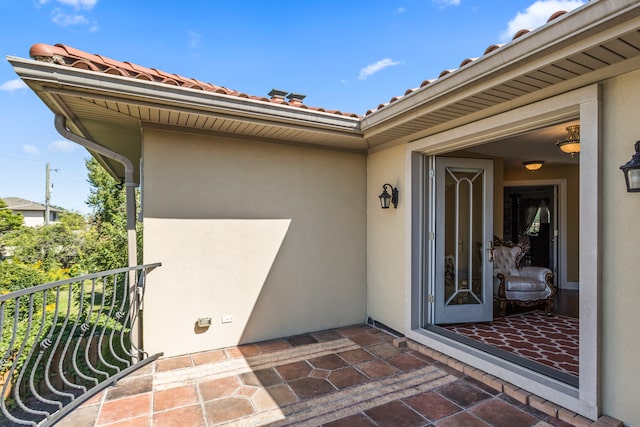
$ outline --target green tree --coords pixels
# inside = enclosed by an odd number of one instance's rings
[[[1,238],[1,242],[12,249],[14,262],[37,265],[45,272],[61,269],[70,269],[75,266],[82,263],[83,245],[83,234],[76,232],[81,230],[74,230],[62,222],[36,227],[22,227],[7,233]]]
[[[87,227],[87,221],[85,217],[79,213],[75,212],[62,211],[58,216],[58,222],[62,224],[69,230],[74,232],[85,231]]]
[[[88,180],[91,186],[87,204],[92,208],[91,229],[86,235],[87,245],[87,265],[95,271],[101,271],[128,266],[127,243],[126,191],[118,186],[118,182],[102,168],[93,157],[85,161],[88,172]],[[139,258],[141,254],[142,226],[137,223],[138,251]]]
[[[14,213],[8,206],[4,200],[0,199],[0,234],[16,229],[21,227],[23,223],[23,215],[19,213]]]

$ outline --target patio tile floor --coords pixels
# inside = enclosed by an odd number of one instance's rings
[[[447,357],[410,341],[399,340],[386,332],[368,325],[356,325],[348,327],[224,349],[158,360],[136,372],[83,405],[58,423],[58,427],[91,427],[142,426],[148,427],[293,425],[316,426],[485,426],[503,427],[591,425],[590,421],[576,415],[571,424],[526,405],[507,395],[508,388],[497,390],[447,365]]]

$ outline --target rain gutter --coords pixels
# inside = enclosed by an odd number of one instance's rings
[[[81,145],[91,151],[97,153],[121,163],[124,167],[125,171],[126,203],[127,234],[128,256],[128,266],[132,267],[137,265],[137,248],[136,244],[137,240],[136,231],[136,212],[135,189],[137,185],[133,179],[134,173],[134,169],[133,164],[130,159],[118,153],[95,142],[74,133],[67,129],[66,124],[66,118],[63,114],[55,113],[55,129],[65,138]]]

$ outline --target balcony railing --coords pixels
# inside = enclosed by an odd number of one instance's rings
[[[2,333],[0,344],[0,425],[51,425],[93,396],[131,372],[157,359],[162,353],[150,356],[143,349],[141,339],[141,318],[147,273],[161,265],[158,263],[107,271],[31,287],[0,296],[0,329]]]

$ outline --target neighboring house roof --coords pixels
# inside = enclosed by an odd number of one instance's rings
[[[8,208],[14,211],[40,211],[44,212],[46,209],[45,205],[17,197],[5,197],[1,199],[6,203]],[[53,207],[49,207],[51,212],[62,212],[62,210]]]
[[[177,131],[201,132],[231,138],[313,145],[365,152],[383,145],[405,143],[457,127],[562,93],[586,86],[636,69],[640,54],[640,3],[636,0],[593,0],[568,13],[556,12],[543,27],[530,31],[522,30],[507,44],[489,46],[480,58],[463,60],[458,69],[443,71],[437,79],[423,81],[420,87],[409,90],[361,116],[332,112],[283,101],[251,96],[216,85],[94,55],[61,45],[33,45],[31,53],[36,60],[8,57],[16,72],[53,112],[64,115],[69,130],[125,156],[133,162],[137,177],[144,128]],[[123,177],[123,167],[111,159],[92,153],[116,177]],[[567,111],[566,120],[575,120],[579,115],[577,111]]]

